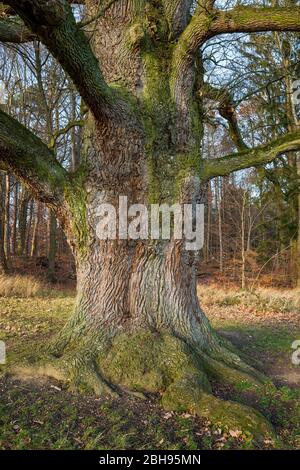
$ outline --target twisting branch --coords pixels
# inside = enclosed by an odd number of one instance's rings
[[[229,92],[226,88],[217,88],[208,83],[205,83],[201,90],[202,97],[209,99],[218,103],[218,110],[220,114],[223,118],[227,120],[229,128],[229,133],[232,140],[238,151],[242,151],[248,149],[248,147],[244,141],[239,127],[237,117],[236,110],[234,105],[233,100]]]
[[[300,149],[300,130],[292,133],[287,133],[286,135],[268,143],[257,147],[233,154],[210,160],[205,160],[203,163],[203,179],[210,179],[219,176],[226,176],[235,171],[258,166],[271,162],[279,156],[290,151],[296,151]]]
[[[49,146],[49,148],[54,149],[55,147],[55,145],[59,137],[67,133],[72,129],[75,127],[83,127],[84,125],[84,120],[74,120],[76,121],[71,121],[67,126],[61,129],[58,129],[52,136]]]
[[[54,153],[37,137],[16,120],[8,115],[0,108],[0,164],[1,168],[9,171],[16,175],[30,190],[37,199],[55,208],[62,206],[64,189],[68,180],[68,174],[55,158]]]
[[[72,79],[78,90],[85,102],[97,118],[101,119],[105,116],[111,116],[112,109],[116,104],[115,93],[106,83],[104,79],[97,60],[84,33],[77,25],[69,3],[65,0],[7,0],[7,4],[11,6],[32,32],[36,34],[62,66]]]
[[[293,6],[289,7],[264,7],[260,8],[250,7],[237,7],[231,10],[225,11],[221,11],[199,5],[189,23],[181,35],[174,50],[173,57],[171,83],[174,96],[180,93],[181,81],[181,77],[186,74],[191,62],[193,63],[197,50],[208,40],[213,37],[222,34],[247,32],[280,31],[300,31],[300,7]]]

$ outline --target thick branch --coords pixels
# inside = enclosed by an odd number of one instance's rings
[[[218,12],[212,26],[212,35],[227,33],[253,32],[276,31],[300,31],[300,7],[294,6],[289,7],[270,7],[268,8],[240,7],[224,12]]]
[[[37,199],[55,208],[61,206],[63,199],[63,191],[67,181],[67,173],[58,162],[53,154],[44,143],[21,124],[13,118],[0,109],[0,163],[2,167],[16,175],[31,191]]]
[[[220,11],[212,9],[207,9],[199,6],[196,11],[190,22],[181,35],[174,50],[172,68],[171,85],[174,96],[179,93],[181,85],[182,78],[187,72],[190,63],[193,63],[196,52],[207,40],[217,35],[230,33],[276,31],[300,31],[300,7],[288,7],[284,8],[276,7],[265,8],[243,7],[237,7],[231,10],[225,11]]]
[[[267,7],[263,8],[247,7],[243,6],[226,11],[219,11],[215,10],[207,11],[199,8],[184,32],[180,41],[182,44],[184,41],[189,52],[194,52],[199,47],[208,39],[217,35],[230,33],[276,31],[300,31],[300,7]]]
[[[204,161],[203,174],[204,179],[209,179],[218,176],[226,176],[235,171],[258,166],[271,162],[280,155],[290,151],[295,151],[300,149],[300,131],[289,133],[282,137],[266,144],[255,148],[211,160]]]
[[[111,115],[112,105],[116,102],[114,94],[112,90],[105,82],[97,60],[92,51],[87,38],[84,33],[77,25],[69,3],[65,0],[7,0],[6,3],[10,5],[23,20],[30,30],[36,34],[62,66],[72,79],[82,97],[97,118],[101,118],[105,115]]]

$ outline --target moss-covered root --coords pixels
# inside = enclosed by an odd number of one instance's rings
[[[202,390],[198,382],[197,378],[187,376],[170,385],[162,397],[162,403],[165,408],[169,410],[180,411],[185,411],[209,418],[213,424],[233,430],[250,433],[256,441],[267,439],[272,439],[275,444],[277,440],[272,427],[268,421],[257,411],[247,406],[235,402],[222,400]]]
[[[161,393],[173,382],[177,380],[184,374],[190,374],[197,377],[202,388],[210,392],[211,388],[208,380],[197,358],[191,349],[184,342],[169,334],[155,333],[145,330],[136,333],[128,334],[121,334],[116,337],[110,349],[105,353],[99,356],[98,360],[103,373],[111,383],[116,383],[124,389],[148,394],[160,392]]]
[[[250,390],[259,393],[263,388],[264,384],[268,381],[266,377],[258,372],[254,374],[247,373],[236,369],[225,364],[221,361],[218,361],[204,353],[201,356],[201,363],[206,374],[214,381],[223,385],[228,385],[233,389],[237,388],[240,390],[242,387],[245,390]]]
[[[159,394],[164,408],[175,410],[185,410],[208,418],[215,424],[222,424],[231,429],[246,431],[257,439],[271,437],[275,438],[271,426],[260,413],[247,406],[229,401],[225,401],[213,396],[210,379],[233,387],[237,385],[243,389],[251,387],[251,391],[261,388],[261,383],[251,376],[228,366],[204,354],[198,354],[183,341],[167,332],[152,332],[148,330],[118,334],[110,344],[103,342],[103,338],[96,342],[94,337],[91,343],[87,341],[73,343],[61,358],[52,359],[48,356],[34,366],[34,375],[48,375],[66,381],[71,385],[84,391],[92,391],[98,395],[130,393],[140,396]]]
[[[249,407],[235,402],[221,400],[212,395],[212,389],[208,377],[218,381],[232,385],[249,384],[252,390],[260,388],[262,383],[249,375],[229,367],[203,354],[199,356],[183,341],[167,333],[155,333],[148,331],[141,331],[131,334],[121,334],[116,337],[110,350],[98,359],[103,373],[111,383],[116,383],[123,389],[145,394],[160,393],[164,408],[175,410],[184,410],[207,417],[214,423],[221,423],[231,429],[238,429],[250,433],[256,438],[275,437],[271,426],[261,414]]]
[[[41,353],[38,357],[30,358],[20,366],[13,368],[11,372],[20,377],[50,377],[65,383],[71,389],[78,390],[85,393],[93,393],[99,396],[107,395],[118,396],[121,392],[118,387],[108,382],[102,373],[96,360],[98,350],[83,343],[78,347],[69,349],[62,357],[56,357],[46,351]],[[99,349],[102,342],[99,340]]]
[[[125,388],[135,389],[144,392],[153,393],[166,390],[169,385],[184,375],[196,375],[204,390],[211,392],[211,387],[208,378],[220,383],[230,385],[232,388],[236,386],[259,391],[264,382],[251,375],[224,364],[221,355],[220,362],[202,352],[198,354],[189,346],[180,339],[171,335],[167,332],[161,333],[155,333],[145,330],[130,334],[121,334],[117,336],[109,350],[98,359],[101,369],[110,382],[119,384]]]

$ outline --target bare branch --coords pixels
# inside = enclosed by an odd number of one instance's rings
[[[271,162],[279,156],[290,151],[296,151],[300,149],[300,130],[292,133],[288,133],[284,136],[273,141],[258,147],[233,154],[210,160],[205,160],[203,165],[203,175],[204,179],[210,179],[219,176],[226,176],[235,171],[236,171],[252,167],[256,167]]]
[[[83,127],[84,125],[84,120],[75,120],[73,121],[72,121],[65,127],[61,129],[58,129],[53,135],[51,141],[49,145],[50,148],[54,148],[57,140],[60,136],[65,134],[75,127]]]
[[[106,83],[101,72],[98,61],[94,55],[90,46],[87,38],[82,30],[77,25],[69,3],[65,0],[7,0],[7,4],[11,6],[32,32],[36,34],[62,66],[72,79],[78,90],[85,102],[94,114],[99,119],[112,114],[112,108],[116,103],[115,93]]]
[[[239,127],[237,117],[236,110],[234,105],[233,100],[228,90],[224,88],[219,89],[215,87],[208,83],[206,83],[201,90],[201,94],[206,98],[210,99],[218,103],[218,110],[220,114],[223,118],[227,120],[229,128],[229,133],[231,138],[237,149],[237,150],[242,151],[248,149],[248,147],[244,141]]]

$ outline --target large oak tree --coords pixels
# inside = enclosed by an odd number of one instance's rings
[[[0,24],[0,41],[19,43],[39,39],[58,61],[74,83],[89,111],[85,123],[82,163],[75,172],[69,173],[58,162],[51,148],[0,109],[0,158],[2,169],[12,172],[30,189],[35,198],[47,204],[55,214],[66,234],[76,259],[78,290],[75,312],[51,349],[54,359],[39,370],[92,387],[98,393],[106,392],[161,393],[165,407],[192,409],[200,414],[226,418],[234,426],[246,417],[246,425],[252,432],[269,430],[268,424],[254,410],[236,403],[224,401],[212,395],[211,379],[232,385],[243,380],[258,387],[264,379],[261,374],[248,365],[234,349],[214,332],[200,307],[196,290],[197,253],[184,250],[184,241],[119,240],[101,241],[97,236],[97,209],[101,203],[118,204],[119,195],[127,195],[129,203],[192,202],[202,200],[207,180],[238,170],[270,162],[280,155],[300,148],[300,132],[296,131],[256,148],[248,148],[244,145],[229,95],[223,91],[220,112],[228,121],[232,138],[238,148],[236,153],[207,161],[201,153],[204,101],[206,96],[217,100],[221,95],[205,83],[199,49],[212,37],[229,33],[300,30],[300,7],[236,7],[224,10],[216,9],[213,0],[123,0],[108,1],[90,0],[72,2],[64,0],[8,0],[3,3]],[[71,3],[85,3],[85,21],[76,22]]]

